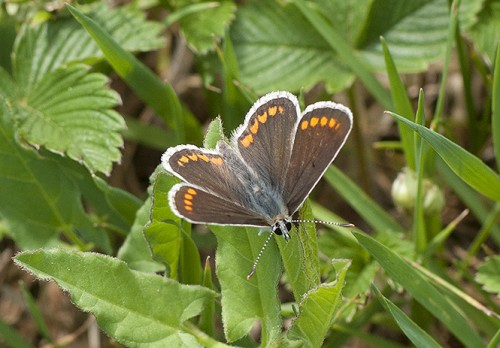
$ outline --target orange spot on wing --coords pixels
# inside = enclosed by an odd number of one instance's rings
[[[202,154],[198,155],[198,158],[206,162],[209,162],[210,161],[208,157],[205,155]]]
[[[329,128],[335,128],[338,124],[334,118],[331,118],[329,122]]]
[[[326,116],[322,116],[324,117],[321,117],[320,122],[320,124],[323,128],[328,122],[328,118]]]
[[[223,163],[223,161],[221,157],[213,157],[210,159],[213,164],[218,165],[222,165]]]
[[[198,156],[195,154],[191,154],[187,156],[190,157],[188,158],[194,161],[197,161],[198,160]]]
[[[240,142],[245,148],[249,147],[252,142],[253,144],[253,139],[254,141],[252,134],[249,134],[245,136]]]
[[[265,112],[261,115],[258,115],[257,117],[259,122],[261,123],[265,123],[267,120],[267,116],[268,116],[267,112]]]
[[[280,114],[284,112],[284,110],[283,106],[280,105],[278,108],[278,111]]]
[[[311,127],[315,127],[318,123],[319,122],[319,118],[317,117],[312,117],[311,120],[310,125],[311,123]]]
[[[275,116],[278,110],[278,107],[276,106],[272,106],[274,107],[270,107],[268,110],[269,115],[271,116]]]
[[[259,126],[259,122],[256,118],[255,121],[251,127],[250,125],[250,129],[251,133],[256,134],[258,131]]]
[[[197,191],[196,190],[192,188],[188,188],[187,193],[192,195],[196,195],[197,193]]]
[[[303,121],[302,121],[301,125],[301,129],[304,130],[308,128],[309,124],[310,123],[306,120],[305,120]]]
[[[184,208],[186,211],[190,212],[194,211],[193,210],[192,206],[185,205]]]
[[[193,204],[191,200],[189,200],[185,199],[184,202],[185,205],[188,206],[192,206]]]

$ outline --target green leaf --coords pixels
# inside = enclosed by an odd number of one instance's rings
[[[220,117],[218,117],[211,121],[207,129],[207,131],[203,142],[203,146],[206,148],[211,149],[215,149],[216,145],[219,140],[221,140],[225,139],[223,128],[222,121]]]
[[[106,212],[109,214],[114,213],[127,223],[130,227],[134,222],[134,218],[137,211],[142,205],[143,203],[140,199],[124,190],[111,186],[98,176],[92,174],[92,179],[96,186],[101,192],[109,210]]]
[[[277,296],[277,284],[281,271],[281,262],[276,244],[272,239],[264,251],[253,277],[248,281],[246,277],[250,270],[261,249],[268,232],[263,236],[259,236],[258,229],[232,226],[209,226],[217,237],[218,245],[216,255],[216,271],[221,287],[222,318],[226,339],[230,342],[240,339],[248,333],[256,320],[260,320],[262,326],[261,345],[265,346],[276,338],[281,331],[280,308]]]
[[[388,113],[392,116],[412,129],[423,138],[461,179],[482,194],[496,201],[500,201],[500,177],[490,168],[484,164],[481,160],[446,138],[439,134],[420,125],[414,123],[401,116],[393,113]]]
[[[297,224],[295,229],[291,233],[291,238],[287,243],[282,237],[277,240],[286,274],[287,283],[291,286],[296,302],[300,301],[303,295],[310,290],[317,287],[320,282],[320,277],[317,240],[315,223],[302,222]],[[300,219],[309,220],[313,220],[313,217],[310,206],[307,202],[300,210]]]
[[[125,124],[122,118],[112,108],[116,106],[120,100],[117,93],[105,88],[108,79],[103,75],[96,73],[89,73],[84,66],[74,66],[67,69],[60,69],[46,75],[35,84],[26,98],[26,102],[19,105],[15,115],[19,123],[18,128],[18,134],[25,140],[34,146],[43,146],[56,153],[63,153],[75,160],[81,162],[92,171],[99,171],[109,175],[113,162],[119,160],[121,156],[119,148],[124,144],[119,131],[123,129]]]
[[[48,249],[21,253],[16,256],[15,262],[41,279],[52,279],[64,290],[69,292],[73,302],[84,311],[91,312],[96,318],[99,326],[109,335],[127,346],[147,345],[153,347],[180,346],[201,347],[195,337],[185,332],[181,323],[199,314],[206,305],[213,300],[216,295],[212,290],[198,286],[182,285],[173,280],[150,274],[130,270],[125,262],[100,254],[75,252],[59,249]]]
[[[218,2],[212,2],[213,6],[204,8],[200,11],[192,12],[187,15],[183,16],[179,19],[179,23],[182,33],[191,49],[197,53],[204,54],[215,48],[215,41],[221,38],[233,19],[236,9],[236,5],[231,1],[220,1]],[[186,9],[188,7],[180,7],[178,11]],[[200,3],[196,3],[189,6],[196,6]]]
[[[102,53],[82,27],[72,17],[61,17],[54,20],[47,21],[36,27],[24,26],[16,41],[13,64],[16,81],[27,91],[45,75],[71,63],[95,61],[102,58]],[[164,40],[159,36],[162,28],[158,23],[145,21],[143,12],[130,6],[125,6],[118,9],[110,9],[106,4],[98,2],[94,4],[88,15],[103,27],[118,43],[124,49],[128,51],[145,51],[161,47]]]
[[[488,257],[478,268],[478,272],[475,278],[477,282],[483,285],[484,290],[496,294],[500,294],[500,256],[496,255],[497,256]]]
[[[168,192],[177,181],[174,177],[166,174],[160,168],[153,185],[152,197],[153,203],[151,209],[150,220],[144,229],[144,234],[148,242],[155,260],[162,263],[170,268],[169,276],[174,279],[178,279],[178,270],[180,259],[181,247],[182,241],[180,227],[181,219],[174,214],[170,209],[167,198]]]
[[[477,17],[477,20],[468,33],[470,34],[472,43],[483,53],[488,57],[490,62],[494,62],[497,49],[498,42],[500,42],[500,0],[486,0],[482,2],[483,6]],[[466,1],[462,1],[462,3],[467,3]],[[497,56],[497,62],[498,60],[498,54]]]
[[[405,87],[400,77],[395,64],[388,47],[385,39],[381,38],[381,42],[384,54],[385,63],[390,85],[390,89],[395,112],[409,119],[413,119],[414,112]],[[404,151],[406,164],[412,169],[415,170],[415,148],[413,140],[415,135],[408,129],[398,123],[398,126]]]
[[[158,262],[153,259],[150,248],[145,238],[143,231],[144,227],[150,219],[151,204],[151,198],[146,199],[146,200],[141,208],[139,208],[135,216],[135,221],[131,228],[130,232],[118,252],[117,257],[126,262],[130,268],[135,270],[152,273],[160,272],[165,270],[165,265]]]
[[[70,5],[66,5],[69,10],[73,15],[81,24],[98,45],[114,69],[127,83],[135,92],[138,96],[156,111],[159,117],[163,118],[167,123],[174,128],[176,132],[174,133],[177,143],[183,143],[185,138],[184,114],[180,102],[171,85],[165,84],[150,70],[130,53],[125,50],[102,28],[94,21],[90,18],[84,15],[78,10]]]
[[[363,56],[374,68],[383,70],[384,65],[383,50],[379,39],[382,35],[391,49],[391,54],[400,72],[409,72],[422,71],[432,62],[443,56],[445,52],[449,22],[448,0],[416,0],[408,2],[403,2],[396,0],[375,0],[373,2],[362,33],[357,40],[356,47],[362,49]],[[481,0],[473,0],[469,1],[462,1],[462,28],[466,28],[474,22],[474,17],[480,8]]]
[[[362,233],[352,232],[358,240],[380,264],[391,278],[397,282],[404,288],[424,307],[444,324],[465,346],[472,347],[481,347],[484,345],[482,340],[473,329],[471,325],[464,317],[451,303],[449,299],[444,296],[419,273],[410,264],[395,253],[389,248]]]
[[[314,6],[312,2],[306,2],[303,0],[294,0],[293,2],[301,12],[308,20],[311,25],[315,28],[320,35],[328,44],[331,50],[335,51],[339,57],[339,61],[347,66],[364,84],[369,91],[378,101],[382,105],[386,108],[391,108],[391,101],[389,95],[373,74],[369,70],[365,63],[358,55],[355,51],[343,37],[340,30],[333,25],[324,17],[320,15],[320,6]]]
[[[12,128],[13,120],[11,113],[0,98],[0,211],[3,219],[7,221],[12,237],[21,248],[26,249],[59,245],[58,236],[62,232],[73,242],[84,248],[83,242],[78,239],[76,233],[80,234],[86,241],[92,242],[104,250],[110,250],[108,236],[102,229],[95,227],[82,207],[80,190],[73,178],[73,173],[69,174],[63,158],[44,152],[38,154],[30,150],[20,147],[15,141],[14,132]]]
[[[320,347],[331,325],[338,306],[342,300],[342,296],[341,292],[344,285],[344,281],[347,270],[350,266],[346,265],[339,273],[336,282],[324,283],[305,294],[299,306],[299,315],[295,320],[287,335],[290,340],[298,341],[307,347]]]
[[[238,8],[235,21],[231,27],[230,33],[240,70],[240,78],[243,83],[252,87],[256,93],[261,94],[273,90],[287,90],[296,91],[302,88],[309,89],[319,81],[325,81],[327,88],[333,91],[339,91],[352,83],[353,77],[344,64],[340,63],[335,54],[309,23],[294,6],[288,5],[281,6],[274,0],[264,2],[250,2]]]
[[[383,296],[381,292],[372,284],[372,290],[376,295],[379,301],[383,306],[388,313],[390,313],[398,325],[415,346],[423,348],[432,347],[437,348],[441,347],[432,337],[423,330],[413,321],[401,310],[393,303]]]

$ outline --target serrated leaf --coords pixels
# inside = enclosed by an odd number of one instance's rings
[[[352,232],[363,247],[365,247],[384,269],[389,276],[397,282],[405,289],[424,307],[444,324],[465,346],[474,347],[481,347],[483,344],[482,340],[474,330],[472,326],[463,315],[456,307],[452,305],[451,301],[441,293],[423,276],[410,264],[390,249],[367,235],[357,232]]]
[[[100,254],[75,252],[59,249],[51,249],[20,253],[15,258],[16,263],[34,274],[41,279],[52,279],[63,289],[69,293],[74,303],[81,309],[92,313],[96,318],[99,326],[109,335],[127,346],[143,346],[155,347],[180,346],[201,347],[194,336],[184,331],[181,323],[199,314],[202,310],[216,295],[212,290],[198,286],[181,285],[175,281],[160,276],[130,270],[125,262]]]
[[[37,83],[26,97],[26,102],[19,105],[15,115],[18,121],[18,134],[26,141],[35,146],[43,146],[56,153],[63,153],[75,160],[81,162],[92,171],[99,171],[109,175],[113,162],[119,160],[121,156],[119,149],[122,145],[123,141],[119,133],[125,126],[123,119],[112,108],[117,105],[120,99],[117,93],[104,87],[108,79],[103,75],[96,73],[89,73],[84,66],[73,66],[67,69],[60,69],[46,75]]]
[[[55,160],[53,155],[48,153],[38,154],[30,150],[22,148],[14,141],[15,137],[12,127],[14,121],[9,111],[0,98],[0,215],[8,222],[11,236],[21,248],[26,249],[59,245],[58,238],[60,232],[71,233],[78,232],[87,242],[92,242],[104,250],[110,250],[108,236],[104,231],[94,226],[84,211],[81,202],[81,194],[78,186],[67,171],[61,158]]]
[[[234,18],[234,13],[236,10],[236,5],[231,1],[224,1],[212,2],[214,6],[190,14],[182,17],[179,21],[179,25],[188,45],[197,53],[204,54],[215,48],[215,40],[220,39]]]
[[[308,89],[319,81],[325,81],[330,90],[336,91],[344,88],[353,81],[353,76],[347,69],[345,65],[340,63],[335,54],[309,23],[293,5],[280,6],[274,0],[265,2],[252,2],[239,7],[235,20],[231,28],[231,37],[238,60],[241,81],[250,86],[259,94],[274,90],[298,90],[302,88]]]
[[[115,70],[127,83],[135,92],[135,93],[158,113],[158,116],[163,118],[165,122],[175,129],[174,135],[177,143],[182,143],[185,138],[185,123],[192,123],[193,118],[191,114],[183,112],[180,102],[171,85],[162,81],[148,68],[130,53],[125,50],[97,23],[70,5],[66,5],[69,10],[72,14],[81,24],[99,46],[111,65]]]
[[[378,299],[388,313],[390,313],[399,326],[406,335],[412,342],[417,347],[421,348],[425,348],[430,347],[437,348],[442,347],[436,341],[413,321],[401,310],[393,303],[383,296],[379,290],[374,286],[372,286],[372,289],[375,293]]]
[[[493,293],[500,294],[500,256],[496,255],[497,256],[488,257],[478,268],[478,272],[475,278],[478,283],[482,284],[484,289],[489,292]]]
[[[306,347],[320,347],[324,339],[326,334],[330,328],[335,314],[335,310],[342,300],[341,292],[344,285],[344,281],[348,266],[340,271],[335,282],[323,284],[305,294],[305,295],[299,306],[299,315],[295,320],[288,333],[289,340],[298,340]]]
[[[44,22],[38,27],[24,26],[17,38],[13,57],[14,75],[17,83],[27,91],[46,74],[70,63],[90,61],[102,58],[102,51],[73,17],[66,17]],[[88,15],[105,28],[108,33],[127,51],[145,51],[163,46],[163,40],[159,37],[162,27],[157,23],[146,21],[142,12],[130,6],[126,6],[116,9],[110,9],[105,3],[96,2]]]
[[[217,238],[218,245],[216,255],[216,271],[221,287],[222,318],[226,339],[230,342],[240,339],[248,333],[256,320],[260,320],[262,325],[261,344],[265,346],[277,337],[281,327],[279,302],[277,296],[277,284],[281,271],[281,262],[276,244],[271,240],[263,253],[254,275],[250,280],[245,279],[260,251],[267,235],[259,236],[258,229],[232,226],[209,226]]]
[[[478,158],[440,134],[420,125],[414,123],[401,116],[393,113],[388,113],[393,117],[412,129],[429,144],[450,168],[465,182],[482,194],[496,201],[500,201],[500,177],[490,168]]]

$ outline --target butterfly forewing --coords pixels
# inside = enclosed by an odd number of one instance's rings
[[[259,100],[248,113],[242,126],[236,130],[234,137],[239,151],[245,161],[255,172],[259,174],[260,180],[267,181],[266,184],[281,190],[284,183],[283,179],[286,174],[291,154],[291,144],[300,113],[296,97],[286,92],[279,92],[269,94]]]
[[[307,197],[342,147],[352,127],[352,115],[349,109],[341,105],[330,102],[319,102],[308,107],[305,111],[299,122],[295,136],[292,153],[284,187],[283,196],[291,215],[297,210]]]
[[[247,209],[234,203],[204,191],[194,186],[182,184],[176,184],[169,193],[169,201],[171,209],[179,215],[191,222],[198,223],[233,225],[268,226],[266,221],[254,215]]]

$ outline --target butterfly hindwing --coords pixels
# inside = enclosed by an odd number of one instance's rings
[[[352,127],[352,115],[349,109],[342,105],[331,102],[318,102],[306,108],[299,122],[295,136],[292,153],[284,187],[283,196],[290,214],[294,213],[304,201],[315,186],[344,144]]]
[[[214,195],[194,186],[180,183],[173,186],[169,193],[169,201],[171,209],[178,215],[193,223],[206,223],[211,224],[234,225],[263,226],[268,226],[265,220],[256,216],[251,214],[247,209],[227,200]]]

